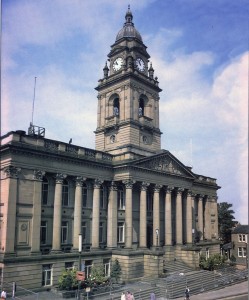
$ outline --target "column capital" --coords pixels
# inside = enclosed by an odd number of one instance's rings
[[[151,183],[143,182],[142,181],[140,188],[141,186],[141,191],[147,191],[148,187],[150,184]]]
[[[10,166],[4,168],[3,170],[6,176],[6,178],[13,178],[17,179],[20,172],[21,172],[21,168],[15,167],[10,165]]]
[[[192,192],[192,199],[194,200],[196,198],[197,194]]]
[[[62,184],[64,179],[68,176],[67,175],[62,173],[58,173],[55,175],[56,183],[58,184]]]
[[[130,179],[122,181],[126,188],[127,189],[132,189],[132,188],[136,181],[132,180],[133,179]]]
[[[98,178],[97,177],[94,181],[94,188],[95,188],[99,189],[101,185],[104,181]]]
[[[84,181],[86,181],[86,178],[85,178],[81,176],[77,176],[75,179],[75,182],[76,186],[80,186],[81,187],[82,186]]]
[[[202,199],[206,196],[203,194],[198,194],[198,200],[204,200]]]
[[[174,187],[172,186],[167,186],[166,185],[165,190],[167,194],[171,194],[171,193],[174,189]]]
[[[177,187],[176,190],[177,194],[182,194],[184,190],[185,189],[181,187]]]
[[[162,185],[156,184],[154,187],[154,192],[159,193],[161,189],[163,186]]]
[[[187,197],[192,197],[193,194],[191,190],[188,190],[187,193]]]
[[[111,181],[110,186],[110,190],[115,191],[117,191],[117,185],[115,181]]]
[[[39,170],[34,170],[33,177],[34,180],[42,181],[44,174],[45,176],[45,171]]]

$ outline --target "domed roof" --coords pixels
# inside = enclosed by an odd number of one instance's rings
[[[121,39],[124,38],[136,38],[142,42],[142,38],[139,32],[137,31],[132,22],[133,17],[132,13],[130,9],[130,6],[128,6],[128,10],[125,17],[126,21],[124,24],[123,28],[119,31],[116,37],[116,42]]]

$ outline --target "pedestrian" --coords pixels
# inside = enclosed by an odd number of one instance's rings
[[[132,300],[131,294],[129,290],[126,295],[126,300]]]
[[[122,292],[121,296],[121,300],[126,300],[126,297],[124,292]]]
[[[131,293],[131,300],[135,300],[133,293]]]
[[[1,300],[5,300],[7,297],[7,293],[3,290],[2,289],[1,296]]]
[[[185,293],[185,299],[187,300],[191,299],[189,298],[190,294],[190,288],[189,290],[188,286],[186,286]]]
[[[156,296],[154,292],[153,291],[150,295],[150,300],[156,300]]]

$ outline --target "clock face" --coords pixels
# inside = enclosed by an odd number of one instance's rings
[[[145,64],[142,58],[137,58],[136,61],[136,68],[140,71],[144,71],[145,69]]]
[[[123,63],[123,59],[121,57],[117,57],[119,58],[115,59],[114,64],[113,62],[113,67],[114,71],[117,71],[121,69]]]

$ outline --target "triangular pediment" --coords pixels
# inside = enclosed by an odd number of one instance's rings
[[[159,171],[163,173],[167,173],[184,176],[190,177],[194,178],[195,177],[190,168],[181,163],[181,162],[168,151],[164,151],[163,153],[158,154],[148,157],[140,159],[133,164],[139,167],[151,170]]]

